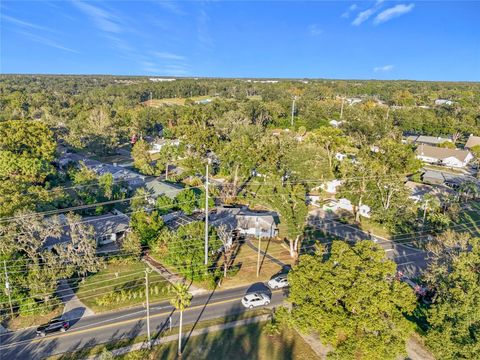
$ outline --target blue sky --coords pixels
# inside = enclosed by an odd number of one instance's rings
[[[444,1],[275,1],[89,1],[12,1],[4,0],[1,4],[1,73],[50,73],[238,77],[309,77],[314,78],[456,80],[480,81],[480,2]]]

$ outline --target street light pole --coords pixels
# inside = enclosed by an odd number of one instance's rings
[[[206,172],[205,193],[205,250],[204,248],[205,253],[205,257],[204,262],[206,267],[208,264],[208,230],[209,232],[208,225],[208,218],[209,212],[208,208],[209,196],[209,163],[207,160],[206,168]]]
[[[145,282],[146,290],[145,288],[146,294],[146,310],[147,326],[147,330],[148,346],[150,349],[151,343],[150,323],[149,300],[149,283],[148,274],[152,271],[146,267],[145,272]]]

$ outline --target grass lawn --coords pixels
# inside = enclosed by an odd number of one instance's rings
[[[468,202],[469,206],[460,212],[459,219],[455,225],[453,229],[456,231],[466,231],[470,232],[474,236],[480,236],[480,202]]]
[[[280,271],[282,267],[274,262],[266,256],[260,255],[260,261],[261,265],[259,277],[256,277],[258,252],[257,252],[252,249],[245,243],[240,246],[240,248],[234,260],[233,266],[240,266],[240,269],[235,276],[224,279],[222,283],[222,288],[230,288],[252,283],[253,282],[263,282],[269,280],[271,276]],[[276,240],[262,240],[261,245],[261,250],[281,261],[287,264],[292,264],[292,260],[290,257],[289,251],[280,244],[283,242]],[[258,247],[258,240],[252,240],[253,244]]]
[[[130,260],[126,261],[112,260],[106,266],[106,268],[93,275],[89,276],[84,282],[78,284],[79,287],[76,293],[82,302],[96,312],[106,311],[141,304],[145,301],[145,276],[144,271],[146,266],[143,262]],[[149,276],[150,290],[150,301],[156,301],[168,298],[166,289],[168,282],[156,272],[152,272]],[[105,298],[107,296],[111,296],[110,300],[102,303],[100,299]],[[120,296],[122,289],[124,293],[123,297]]]
[[[63,304],[62,304],[51,311],[45,314],[40,315],[17,316],[12,319],[10,319],[3,324],[9,329],[13,331],[16,330],[33,326],[37,326],[49,322],[53,318],[61,315],[63,311]]]
[[[230,360],[260,359],[271,360],[296,359],[300,360],[319,359],[309,345],[293,330],[283,330],[280,335],[270,336],[265,332],[263,323],[258,323],[206,334],[193,337],[188,340],[184,347],[183,354],[183,359],[193,359],[197,360],[206,359],[218,359],[227,358]],[[175,341],[154,348],[150,351],[144,351],[138,352],[139,358],[150,359],[161,359],[168,360],[177,358],[176,354],[178,343]],[[123,359],[128,359],[131,354],[118,358]]]
[[[144,342],[148,339],[146,335],[141,335],[134,338],[126,339],[122,339],[118,341],[100,344],[90,348],[86,348],[72,353],[67,353],[60,355],[55,355],[48,358],[48,360],[71,360],[84,359],[90,356],[100,354],[105,349],[109,350],[109,351],[138,343]],[[201,321],[194,327],[193,324],[186,324],[181,328],[184,334],[192,330],[193,326],[196,330],[212,326],[221,324],[255,317],[263,315],[271,314],[271,310],[264,308],[261,308],[253,310],[247,312],[209,320]],[[172,328],[172,331],[166,330],[160,335],[164,337],[178,334],[178,328]],[[159,335],[158,333],[152,333],[152,339],[157,339]]]

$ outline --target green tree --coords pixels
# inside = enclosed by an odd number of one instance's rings
[[[197,206],[197,196],[194,191],[193,189],[184,189],[180,193],[179,192],[175,198],[175,203],[178,208],[182,210],[185,214],[189,215],[193,213]]]
[[[161,215],[166,214],[173,211],[175,208],[175,201],[166,195],[162,194],[156,198],[155,206],[157,210]]]
[[[344,151],[349,145],[349,141],[341,129],[331,127],[323,126],[312,132],[309,136],[309,141],[313,143],[320,149],[322,149],[328,160],[329,174],[334,174],[335,156],[338,152]]]
[[[182,335],[183,315],[183,311],[190,306],[192,295],[188,291],[188,285],[181,283],[178,283],[169,285],[169,293],[173,296],[170,301],[171,305],[175,307],[180,313],[179,331],[178,350],[178,356],[181,357],[182,355]]]
[[[447,360],[460,359],[476,359],[480,351],[480,246],[480,240],[476,238],[469,241],[469,248],[462,251],[455,250],[456,255],[448,257],[443,264],[449,271],[440,271],[436,270],[431,274],[435,281],[436,298],[427,314],[427,319],[429,326],[426,338],[426,343],[438,358]]]
[[[334,346],[333,359],[395,359],[400,355],[405,353],[405,342],[412,329],[404,315],[412,312],[416,304],[415,296],[407,284],[395,280],[396,268],[395,263],[386,259],[385,251],[379,246],[369,241],[361,241],[352,246],[340,241],[334,241],[328,254],[321,252],[314,255],[302,255],[298,264],[289,275],[290,291],[289,301],[293,302],[292,317],[294,322],[302,331],[314,331],[318,333],[322,342]]]
[[[205,222],[197,221],[179,227],[176,232],[170,231],[166,232],[162,232],[162,239],[158,239],[159,245],[165,244],[167,250],[164,259],[166,263],[176,268],[178,272],[188,279],[197,280],[212,279],[214,275],[209,270],[217,260],[216,251],[220,249],[222,244],[217,235],[216,229],[210,226],[209,231],[208,265],[204,264],[204,240]]]
[[[130,225],[133,231],[138,237],[142,245],[149,245],[157,238],[159,231],[163,228],[164,224],[163,220],[160,215],[157,211],[152,211],[150,214],[145,211],[140,211],[133,214],[130,219]]]
[[[154,167],[152,164],[153,160],[149,152],[151,146],[147,142],[140,138],[134,145],[131,152],[134,162],[134,166],[137,170],[146,175],[157,175]]]
[[[55,156],[56,144],[53,134],[43,122],[37,121],[30,121],[16,120],[0,122],[0,216],[10,216],[15,212],[24,209],[32,210],[36,207],[40,207],[53,200],[53,196],[45,191],[43,187],[46,183],[47,177],[55,174],[55,170],[51,164]]]
[[[290,257],[297,259],[299,250],[307,220],[308,210],[306,203],[306,191],[304,186],[299,184],[293,184],[290,182],[282,184],[278,179],[275,185],[258,185],[258,187],[251,187],[251,191],[253,200],[270,208],[278,212],[280,219],[285,225],[290,248]]]

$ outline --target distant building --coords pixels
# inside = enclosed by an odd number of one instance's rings
[[[213,226],[218,227],[224,225],[231,231],[237,230],[240,234],[268,238],[276,237],[278,234],[278,217],[277,213],[269,211],[254,211],[250,210],[246,207],[235,207],[223,206],[215,209],[215,211],[209,216],[210,224]]]
[[[329,124],[334,127],[337,128],[341,126],[342,123],[343,125],[344,121],[331,120],[330,122],[329,120]]]
[[[156,78],[149,78],[150,81],[155,82],[171,82],[177,80],[174,78],[160,78],[154,77]]]
[[[471,133],[465,145],[466,150],[467,149],[470,149],[474,147],[475,146],[480,145],[480,136],[475,136],[472,134]]]
[[[418,145],[423,144],[427,145],[436,146],[441,144],[445,142],[453,142],[451,138],[437,137],[432,136],[416,135],[411,135],[406,137],[406,142],[408,143],[412,143]]]
[[[434,103],[438,106],[444,106],[442,105],[450,106],[454,104],[454,101],[446,99],[436,99]]]
[[[342,180],[335,179],[333,180],[324,182],[319,186],[318,187],[313,189],[314,190],[321,189],[330,194],[335,194],[337,191],[337,187],[341,185],[342,184]]]
[[[177,147],[181,144],[179,139],[173,139],[157,138],[155,139],[146,139],[149,143],[151,147],[151,148],[148,152],[151,154],[159,153],[164,146],[169,145]]]
[[[103,163],[76,153],[65,153],[59,158],[57,162],[60,169],[65,169],[70,165],[78,166],[82,164],[87,168],[93,171],[100,176],[108,173],[112,174],[113,180],[116,182],[124,181],[131,190],[135,189],[143,185],[145,181],[145,176],[141,175],[122,166],[117,165],[116,163],[112,164]]]
[[[346,98],[345,101],[350,105],[354,105],[362,102],[362,98],[354,97],[350,98]]]
[[[342,210],[350,212],[354,212],[354,206],[351,201],[345,198],[337,199],[329,199],[323,204],[322,209],[329,212],[336,212]],[[359,215],[367,218],[371,218],[371,209],[368,205],[364,204],[358,208]]]
[[[433,164],[437,164],[446,166],[450,167],[461,168],[465,167],[473,158],[473,156],[468,150],[452,149],[444,148],[426,145],[422,145],[418,146],[416,150],[416,157],[421,160],[428,163]]]

